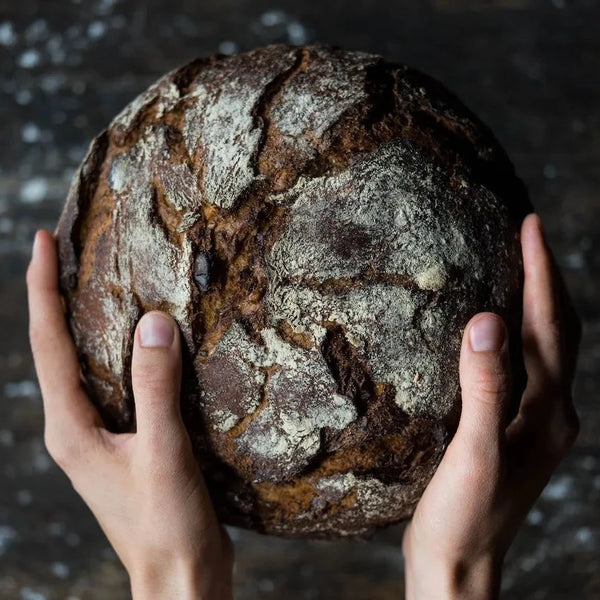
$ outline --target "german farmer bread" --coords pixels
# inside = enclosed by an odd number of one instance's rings
[[[513,341],[519,337],[522,276],[518,231],[523,216],[531,210],[525,189],[492,133],[440,84],[418,72],[374,55],[318,45],[299,47],[277,44],[234,56],[217,55],[199,59],[164,76],[122,111],[94,141],[72,184],[58,227],[62,289],[87,388],[110,430],[131,431],[136,425],[129,373],[134,328],[144,311],[165,310],[177,320],[184,342],[183,415],[219,516],[226,523],[291,537],[369,536],[376,528],[409,518],[455,430],[460,409],[458,362],[463,327],[477,311],[492,310],[506,318]]]

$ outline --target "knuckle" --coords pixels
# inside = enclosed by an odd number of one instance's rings
[[[33,284],[35,276],[35,272],[33,262],[30,262],[27,268],[25,277],[27,286],[29,287]]]
[[[69,440],[47,428],[44,435],[44,443],[49,454],[56,464],[65,472],[70,470],[74,461],[75,453],[72,443],[68,441]]]
[[[554,414],[547,434],[548,438],[548,443],[551,454],[561,457],[573,446],[579,434],[580,428],[580,423],[579,418],[571,402],[561,404]]]
[[[473,394],[480,400],[486,402],[495,402],[509,393],[510,387],[510,383],[508,375],[503,371],[499,371],[491,369],[485,369],[480,372],[473,382]]]
[[[132,382],[135,388],[146,391],[150,393],[157,392],[162,392],[173,389],[179,382],[177,377],[178,373],[177,361],[168,353],[156,353],[151,356],[140,357],[132,362]]]
[[[30,325],[29,330],[29,338],[31,347],[34,352],[38,350],[42,346],[44,337],[43,332],[39,328],[34,325]]]
[[[69,432],[59,431],[55,428],[51,428],[47,427],[44,432],[44,442],[47,450],[50,456],[54,461],[65,473],[70,474],[73,470],[82,460],[84,456],[86,448],[80,439],[78,433],[73,431]]]
[[[557,443],[559,450],[565,452],[571,448],[575,442],[579,434],[580,428],[580,421],[574,408],[570,407],[571,408],[563,410],[561,423],[557,437]]]
[[[134,384],[139,390],[143,390],[151,394],[159,393],[173,386],[173,375],[162,367],[157,365],[138,365],[134,371],[132,376]]]
[[[138,385],[137,384],[138,389],[142,390],[147,393],[147,395],[151,397],[160,395],[173,386],[172,379],[155,373],[156,374],[149,375],[137,381]]]

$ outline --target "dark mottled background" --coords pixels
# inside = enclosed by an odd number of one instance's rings
[[[598,406],[600,342],[600,255],[600,66],[599,3],[591,0],[450,0],[391,2],[387,0],[341,2],[148,0],[0,0],[0,107],[2,118],[0,157],[0,599],[120,600],[129,596],[126,575],[92,517],[43,447],[41,402],[28,346],[24,273],[35,228],[54,228],[70,180],[91,139],[124,105],[160,75],[198,55],[217,51],[230,53],[276,41],[322,41],[379,53],[419,68],[442,80],[494,129],[528,186],[586,327],[575,391],[582,427],[580,437],[529,516],[507,558],[503,581],[504,597],[520,599],[600,599],[600,410]],[[236,598],[246,600],[262,598],[374,600],[403,597],[403,573],[400,525],[378,534],[371,543],[292,542],[231,529],[237,547]]]

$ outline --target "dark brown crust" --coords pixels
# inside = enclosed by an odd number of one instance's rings
[[[163,131],[170,165],[183,165],[196,184],[193,194],[199,219],[184,232],[185,212],[174,206],[160,177],[151,177],[152,197],[149,223],[161,230],[169,244],[180,249],[186,239],[207,258],[207,283],[193,287],[184,358],[182,412],[220,518],[228,523],[289,537],[369,536],[375,529],[409,517],[454,431],[460,408],[458,396],[446,418],[411,417],[396,405],[392,384],[374,381],[368,365],[347,338],[344,326],[334,322],[322,322],[328,333],[318,349],[311,338],[281,318],[275,326],[280,338],[298,348],[322,353],[337,387],[337,393],[352,399],[358,417],[344,429],[322,427],[319,452],[306,463],[301,461],[288,470],[240,451],[236,441],[269,405],[267,387],[278,367],[263,367],[264,383],[243,385],[246,376],[228,358],[216,353],[221,338],[237,321],[255,344],[264,345],[261,332],[271,321],[263,304],[268,285],[265,258],[289,224],[289,205],[273,203],[270,196],[292,189],[299,179],[335,175],[394,139],[402,139],[448,175],[452,193],[467,200],[474,190],[461,186],[464,179],[483,187],[504,201],[512,228],[505,245],[514,247],[521,219],[531,210],[527,192],[492,133],[442,85],[423,74],[371,55],[355,56],[340,49],[316,45],[296,48],[278,44],[230,58],[219,55],[199,59],[165,76],[148,91],[143,103],[127,124],[115,122],[93,142],[70,191],[57,229],[61,271],[61,286],[91,396],[112,430],[125,432],[135,427],[129,371],[133,330],[140,315],[150,309],[170,310],[169,303],[159,298],[150,301],[138,290],[107,283],[103,276],[120,268],[107,257],[128,252],[125,242],[121,246],[115,214],[115,199],[109,183],[111,169],[119,155],[127,155],[148,131]],[[207,149],[201,144],[190,154],[184,138],[185,119],[195,102],[191,95],[202,80],[215,94],[233,73],[239,73],[248,87],[271,65],[283,65],[261,92],[251,112],[253,128],[261,132],[252,163],[255,177],[227,209],[207,201]],[[330,61],[342,71],[364,63],[365,99],[348,107],[320,137],[309,131],[303,137],[311,151],[302,153],[278,128],[271,114],[288,86],[302,76],[317,87]],[[118,343],[123,345],[120,375],[110,372],[86,345],[86,327],[103,327],[97,288],[92,290],[87,281],[101,284],[128,318]],[[356,478],[403,485],[402,503],[378,516],[360,514],[356,489],[341,496],[325,491],[317,494],[315,485],[320,479],[351,471]],[[410,275],[385,273],[372,267],[356,276],[323,280],[303,278],[300,284],[323,294],[343,294],[372,282],[409,288],[424,299],[414,315],[416,329],[424,310],[438,300],[437,292],[423,291]],[[240,420],[225,433],[211,429],[213,416],[204,410],[199,391],[212,387],[222,395],[222,404]],[[513,356],[519,356],[520,295],[515,292],[509,305],[493,307],[485,297],[471,299],[474,307],[499,310],[510,327]],[[339,257],[348,257],[371,241],[363,231],[340,227],[331,233]],[[244,390],[257,396],[258,405],[249,413],[242,407]],[[515,359],[515,390],[524,387],[522,363]],[[165,108],[160,104],[173,84],[179,98]],[[515,266],[515,290],[522,286],[521,264]],[[224,372],[230,387],[223,383]]]

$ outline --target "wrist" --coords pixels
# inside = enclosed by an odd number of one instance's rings
[[[455,558],[439,559],[432,557],[431,552],[419,557],[418,553],[404,552],[405,564],[405,574],[406,600],[495,600],[499,597],[503,559],[490,555],[481,556],[475,559],[459,559]]]
[[[130,574],[131,591],[133,600],[170,600],[174,598],[181,600],[231,600],[232,596],[230,578],[223,577],[209,569],[203,568],[195,563],[182,562],[168,566],[145,565],[136,567]]]

